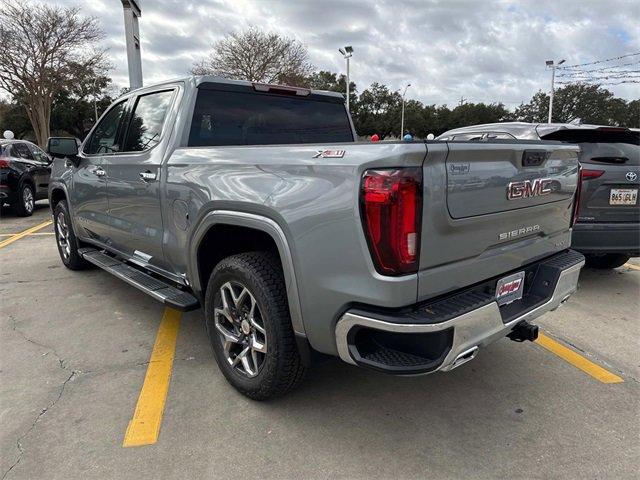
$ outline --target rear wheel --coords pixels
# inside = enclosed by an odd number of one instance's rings
[[[590,255],[586,255],[586,266],[591,268],[602,269],[612,269],[617,268],[625,264],[630,258],[630,256],[623,254],[608,254],[596,255],[592,254]]]
[[[34,190],[32,186],[27,183],[23,183],[20,188],[18,193],[18,197],[14,206],[14,210],[18,216],[31,216],[33,213],[35,205],[35,199]]]
[[[227,257],[217,265],[211,275],[206,291],[205,304],[206,328],[219,368],[227,379],[238,391],[255,400],[264,400],[283,395],[292,389],[303,379],[305,370],[298,352],[290,317],[283,275],[278,259],[272,254],[265,252],[250,252]]]
[[[54,226],[56,241],[61,260],[66,267],[72,270],[82,270],[93,266],[81,257],[78,251],[78,242],[75,236],[72,226],[68,208],[66,201],[62,200],[55,205],[54,212]]]

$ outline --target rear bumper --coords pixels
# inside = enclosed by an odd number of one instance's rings
[[[584,253],[621,253],[636,256],[640,255],[640,223],[578,223],[573,227],[571,248]]]
[[[580,271],[585,262],[583,255],[571,250],[562,253],[522,268],[526,272],[525,293],[522,299],[505,306],[499,306],[494,299],[497,278],[428,304],[415,306],[410,312],[400,312],[394,315],[356,310],[347,311],[337,322],[335,333],[339,356],[345,362],[395,374],[418,374],[450,370],[474,358],[479,349],[509,334],[519,323],[529,321],[559,307],[576,290]]]

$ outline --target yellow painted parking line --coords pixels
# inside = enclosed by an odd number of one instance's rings
[[[181,317],[181,312],[166,307],[160,324],[142,388],[138,400],[134,414],[127,428],[122,447],[129,447],[155,444],[158,438],[166,399],[170,382],[177,338]]]
[[[592,362],[576,352],[568,348],[549,337],[540,331],[536,342],[543,347],[594,378],[603,383],[622,383],[624,380],[620,377],[612,373],[600,366]]]
[[[4,240],[0,241],[0,249],[24,237],[36,232],[36,231],[41,229],[52,224],[52,220],[47,220],[47,221],[16,234],[15,234]]]
[[[639,270],[640,272],[640,266],[633,264],[629,263],[625,263],[623,266],[636,270]]]
[[[56,233],[54,232],[38,232],[34,233],[28,234],[28,236],[42,236],[53,235]],[[0,237],[8,237],[13,236],[18,234],[14,233],[9,233],[7,234],[0,234]]]

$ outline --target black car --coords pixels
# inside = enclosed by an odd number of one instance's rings
[[[616,268],[627,262],[630,257],[640,256],[640,207],[638,201],[638,192],[640,188],[640,133],[637,129],[581,124],[541,124],[517,122],[506,122],[471,126],[448,131],[438,137],[439,140],[456,141],[479,141],[502,139],[543,140],[555,140],[579,145],[581,149],[580,162],[582,167],[581,180],[581,191],[577,221],[573,228],[571,247],[585,254],[588,266],[599,268]]]
[[[35,201],[47,198],[52,159],[36,145],[28,141],[0,139],[0,205],[8,204],[12,206],[18,216],[29,216],[33,213]]]

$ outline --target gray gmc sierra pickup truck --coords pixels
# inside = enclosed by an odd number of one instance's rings
[[[416,374],[450,370],[474,358],[480,348],[506,335],[516,341],[536,339],[538,328],[529,321],[557,307],[575,291],[584,256],[569,249],[578,179],[578,147],[556,142],[535,141],[358,143],[342,94],[203,77],[175,80],[133,91],[113,102],[79,148],[74,139],[50,138],[47,151],[55,157],[49,190],[58,247],[63,264],[74,271],[94,264],[172,307],[185,311],[203,306],[206,328],[219,368],[233,386],[252,399],[264,399],[285,393],[301,381],[309,362],[323,354],[339,356],[345,362],[389,373]]]

